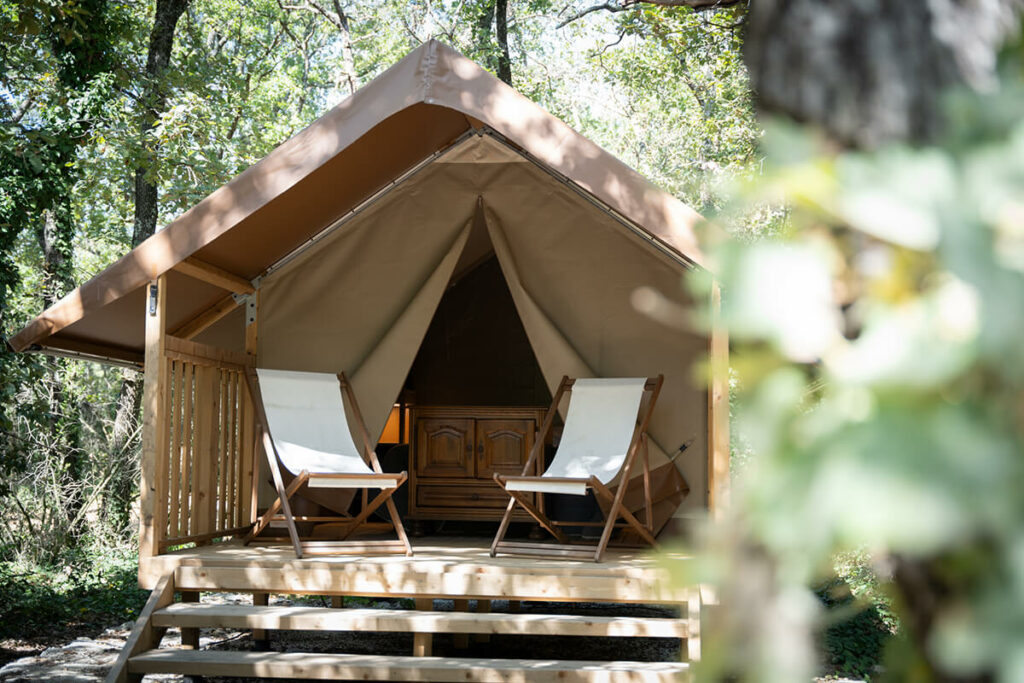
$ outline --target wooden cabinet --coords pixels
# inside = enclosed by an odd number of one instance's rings
[[[410,517],[416,519],[436,519],[497,520],[501,518],[509,498],[493,480],[493,473],[521,474],[545,413],[543,408],[445,406],[419,406],[412,409],[413,434],[410,473]],[[532,467],[534,475],[543,472],[543,456]],[[529,518],[518,510],[515,519],[522,521]]]

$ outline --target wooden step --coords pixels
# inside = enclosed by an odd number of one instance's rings
[[[638,681],[651,682],[673,682],[683,680],[689,670],[685,663],[613,662],[539,660],[502,660],[490,659],[298,653],[172,650],[153,650],[129,659],[129,670],[134,674],[167,673],[186,675],[313,679],[326,680],[440,681],[469,680],[485,683],[519,681],[532,683],[580,681],[610,683]]]
[[[243,605],[209,605],[190,603],[176,603],[153,612],[153,625],[159,627],[213,628],[218,627],[239,629],[408,632],[417,633],[475,633],[529,635],[562,635],[687,638],[687,622],[682,619],[634,617],[608,617],[544,614],[448,612],[382,609],[341,609],[301,606],[281,606],[263,607]]]

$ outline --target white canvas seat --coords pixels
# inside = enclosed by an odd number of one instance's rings
[[[379,505],[387,505],[399,542],[369,542],[356,545],[361,550],[381,550],[413,554],[390,495],[407,479],[407,473],[384,473],[379,464],[350,385],[343,372],[338,374],[257,369],[246,375],[263,431],[263,441],[279,498],[257,523],[246,541],[251,541],[275,519],[282,518],[288,527],[298,557],[310,549],[329,552],[346,550],[345,540]],[[322,541],[305,545],[298,536],[288,499],[303,485],[313,488],[380,489],[381,493],[356,516],[344,520],[351,523],[340,543],[330,544]],[[295,478],[286,490],[278,465],[288,470]],[[357,426],[362,447],[357,446],[350,427],[353,423]]]
[[[563,377],[521,477],[495,474],[495,480],[511,497],[491,550],[492,557],[498,553],[538,555],[549,549],[559,556],[584,557],[592,553],[594,561],[599,561],[620,516],[651,544],[656,544],[651,533],[650,492],[647,455],[646,429],[664,378],[611,378],[571,379]],[[530,503],[525,493],[586,495],[589,491],[612,502],[601,539],[594,551],[577,547],[515,543],[502,540],[517,502],[544,528],[564,544],[567,539],[558,527],[562,524],[548,519],[538,507]],[[648,503],[646,524],[641,524],[621,503],[633,462],[640,449],[644,454],[644,492]],[[541,476],[527,475],[540,453],[564,392],[571,394],[561,439],[552,462]],[[614,497],[607,486],[621,473],[622,481]]]

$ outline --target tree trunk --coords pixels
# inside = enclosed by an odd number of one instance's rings
[[[62,374],[62,361],[49,356],[46,360],[47,375],[45,382],[48,415],[45,421],[54,453],[60,457],[59,500],[52,501],[63,521],[61,525],[68,540],[74,545],[81,534],[81,525],[76,526],[69,523],[78,516],[83,504],[83,482],[85,478],[85,465],[81,448],[81,431],[78,407],[69,405],[70,398],[65,390],[66,381]],[[74,287],[72,272],[72,247],[74,230],[67,205],[67,196],[54,198],[52,207],[43,211],[42,224],[37,233],[37,240],[43,255],[43,280],[42,295],[44,308],[48,308]]]
[[[163,77],[169,65],[177,23],[187,7],[190,0],[157,0],[153,26],[151,33],[141,102],[143,107],[140,128],[140,137],[147,150],[146,162],[134,168],[135,203],[132,248],[136,247],[155,232],[158,214],[158,191],[156,183],[147,177],[148,167],[155,163],[155,150],[148,147],[146,138],[166,104],[167,93],[163,83]],[[118,530],[125,530],[130,526],[135,476],[135,452],[131,447],[139,425],[142,391],[142,376],[137,372],[127,369],[123,375],[113,427],[108,448],[112,467],[116,472],[108,489],[105,512]]]
[[[507,32],[507,18],[508,0],[488,0],[480,5],[473,28],[474,47],[476,52],[475,57],[491,70],[504,82],[511,85],[511,63]],[[497,43],[497,55],[495,51],[495,38]]]
[[[151,33],[141,102],[143,108],[140,126],[140,138],[146,151],[146,163],[138,165],[134,170],[135,203],[132,247],[136,246],[154,233],[158,214],[157,207],[157,185],[145,174],[155,162],[155,150],[150,149],[146,138],[165,106],[167,93],[161,80],[169,64],[177,22],[188,5],[189,0],[157,0],[153,27]]]
[[[511,64],[507,32],[507,18],[508,0],[495,0],[495,33],[499,49],[497,60],[497,77],[508,85],[512,85]]]
[[[341,37],[342,75],[349,94],[354,94],[357,88],[357,79],[349,18],[342,8],[338,0],[334,0],[334,8],[338,19],[337,24]]]
[[[751,5],[744,51],[758,103],[762,111],[779,113],[820,126],[841,144],[870,148],[889,141],[925,142],[936,138],[943,129],[940,98],[949,85],[964,83],[977,88],[993,84],[997,44],[1015,27],[1020,0],[902,0],[896,3],[889,0],[761,0]]]

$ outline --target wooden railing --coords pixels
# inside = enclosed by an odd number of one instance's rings
[[[190,543],[200,544],[248,530],[254,520],[255,473],[259,470],[255,461],[254,412],[246,387],[244,372],[252,362],[250,356],[167,336],[164,343],[165,382],[160,396],[161,424],[156,456],[156,493],[155,526],[159,550]]]

